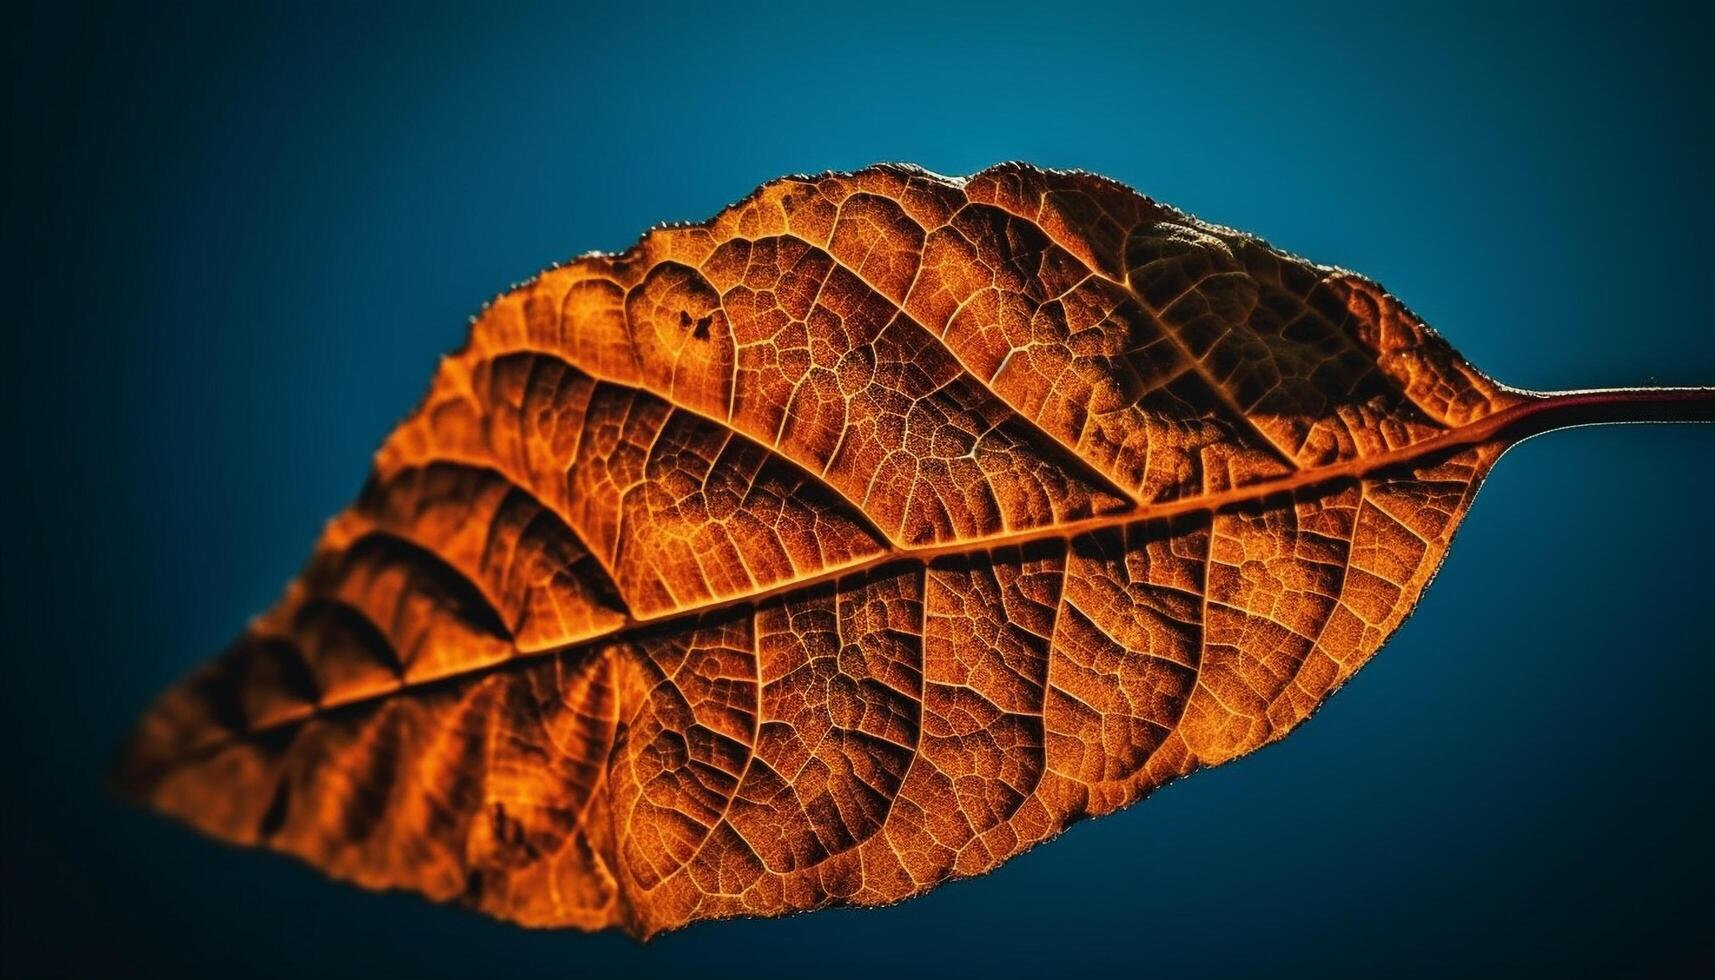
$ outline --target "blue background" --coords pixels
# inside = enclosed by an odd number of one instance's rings
[[[6,383],[4,582],[4,973],[621,976],[1039,975],[1082,969],[1155,976],[1424,974],[1465,967],[1653,975],[1715,971],[1712,746],[1715,426],[1606,427],[1558,433],[1522,444],[1498,466],[1428,597],[1390,646],[1313,721],[1277,748],[1180,783],[974,881],[889,909],[698,926],[643,947],[617,934],[530,933],[406,896],[364,894],[278,857],[234,852],[101,795],[106,757],[150,696],[224,643],[292,575],[323,520],[355,495],[373,447],[417,398],[481,301],[555,259],[625,246],[654,221],[704,218],[770,176],[902,159],[958,175],[1009,158],[1100,171],[1197,214],[1380,279],[1496,378],[1537,389],[1636,383],[1715,383],[1711,15],[1585,7],[1506,13],[1443,5],[1396,13],[1279,3],[1141,8],[861,3],[723,11],[650,3],[492,12],[24,11],[9,24]]]

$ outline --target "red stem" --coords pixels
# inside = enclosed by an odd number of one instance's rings
[[[1715,422],[1715,387],[1684,387],[1680,388],[1625,388],[1585,390],[1551,393],[1521,392],[1530,400],[1496,414],[1497,430],[1517,439],[1565,427],[1598,424],[1688,421]]]

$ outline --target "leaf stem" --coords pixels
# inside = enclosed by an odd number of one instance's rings
[[[1664,388],[1623,388],[1580,390],[1548,393],[1522,392],[1529,400],[1502,413],[1513,417],[1505,424],[1508,436],[1520,439],[1552,430],[1582,425],[1688,421],[1715,422],[1715,387],[1668,387]]]

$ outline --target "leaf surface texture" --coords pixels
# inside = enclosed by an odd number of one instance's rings
[[[142,722],[117,769],[126,790],[220,838],[282,850],[366,887],[410,889],[532,926],[620,927],[644,936],[701,919],[897,901],[995,866],[1082,818],[1112,812],[1175,778],[1248,752],[1292,730],[1371,656],[1412,609],[1506,438],[1500,422],[1531,397],[1490,382],[1374,282],[1281,253],[1254,237],[1206,224],[1099,177],[1006,164],[960,180],[900,166],[773,182],[703,225],[655,229],[625,254],[584,256],[496,299],[475,322],[467,347],[444,360],[422,405],[386,439],[358,502],[330,522],[299,579],[225,654],[163,696]]]

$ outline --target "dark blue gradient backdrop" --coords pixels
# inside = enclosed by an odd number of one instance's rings
[[[1283,745],[1179,783],[1125,812],[1085,824],[987,876],[892,908],[698,926],[643,947],[617,934],[531,933],[409,896],[365,894],[276,856],[236,852],[103,797],[98,782],[109,753],[152,695],[219,647],[294,574],[323,520],[356,494],[373,447],[415,401],[482,301],[554,260],[627,245],[652,222],[704,218],[772,176],[900,159],[959,175],[1007,158],[1098,171],[1197,214],[1380,279],[1496,378],[1530,388],[1715,381],[1711,16],[1625,5],[1500,12],[1442,4],[1404,12],[1280,3],[1091,9],[1068,3],[969,7],[862,2],[831,8],[645,3],[453,12],[78,10],[9,14],[4,384],[4,897],[0,951],[6,975],[817,976],[1362,976],[1522,969],[1651,977],[1712,970],[1714,660],[1715,426],[1622,426],[1554,433],[1516,448],[1497,468],[1421,608],[1367,669]]]

